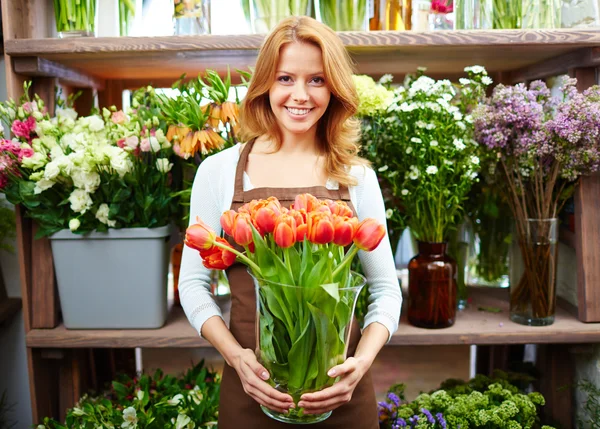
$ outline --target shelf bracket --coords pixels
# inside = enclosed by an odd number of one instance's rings
[[[40,77],[52,77],[57,78],[63,83],[78,88],[91,88],[102,91],[105,87],[105,81],[86,74],[58,63],[39,57],[34,56],[30,57],[12,57],[14,72],[25,76]]]

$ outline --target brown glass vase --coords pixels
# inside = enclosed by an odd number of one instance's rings
[[[454,324],[457,310],[457,293],[456,274],[457,266],[455,260],[446,254],[447,243],[434,243],[418,241],[418,255],[411,259],[408,266],[409,278],[408,319],[413,326],[431,329],[448,328]]]

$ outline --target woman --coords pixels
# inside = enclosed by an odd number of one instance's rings
[[[192,192],[191,220],[199,217],[216,231],[220,231],[220,214],[229,209],[237,209],[247,201],[274,196],[289,208],[296,195],[308,192],[319,198],[346,201],[360,219],[372,216],[385,225],[385,208],[375,173],[357,156],[359,125],[353,117],[358,105],[349,58],[341,41],[331,29],[309,17],[291,17],[282,21],[265,40],[258,56],[255,71],[241,109],[242,136],[248,141],[209,157],[199,166]],[[209,290],[209,271],[204,268],[197,252],[186,247],[183,252],[179,288],[182,305],[191,323],[222,355],[227,363],[223,374],[218,429],[249,428],[264,429],[290,427],[267,417],[261,410],[259,404],[282,413],[294,406],[291,396],[277,391],[267,383],[269,374],[255,357],[255,319],[256,309],[254,285],[244,266],[236,263],[227,271],[232,297],[230,329],[225,324]],[[341,377],[339,382],[319,392],[303,395],[298,405],[313,415],[335,410],[329,419],[312,426],[317,428],[378,429],[377,407],[369,369],[379,351],[397,328],[402,298],[396,275],[389,239],[384,239],[375,251],[358,253],[370,287],[371,299],[362,334],[354,322],[347,360],[329,371],[331,377]]]

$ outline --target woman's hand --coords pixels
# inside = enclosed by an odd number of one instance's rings
[[[291,396],[278,391],[266,382],[269,378],[269,373],[258,361],[253,351],[249,349],[242,349],[238,355],[232,361],[232,366],[236,371],[240,379],[245,392],[256,401],[260,404],[272,410],[282,413],[286,413],[290,408],[294,408],[294,403]]]
[[[335,366],[329,370],[328,375],[333,378],[337,377],[341,377],[339,381],[332,386],[318,392],[302,394],[298,407],[304,408],[305,414],[321,414],[333,410],[346,403],[350,402],[354,391],[359,382],[367,371],[369,367],[363,360],[353,357],[349,357],[343,364]]]

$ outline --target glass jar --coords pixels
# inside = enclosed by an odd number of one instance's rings
[[[383,25],[382,26],[382,30],[393,31],[411,30],[412,0],[386,0],[385,4]]]
[[[418,241],[418,254],[410,261],[408,266],[409,276],[408,319],[411,324],[418,327],[433,329],[451,327],[455,322],[457,307],[457,295],[456,272],[457,268],[455,260],[446,254],[447,243],[434,243]]]
[[[492,29],[492,10],[493,12],[492,0],[454,0],[454,29],[459,30],[468,29]]]
[[[54,9],[57,33],[60,38],[95,36],[97,25],[97,16],[96,12],[97,8],[97,0],[54,0]]]
[[[319,11],[321,21],[336,31],[362,31],[368,29],[368,21],[366,1],[362,0],[319,0]]]
[[[211,30],[210,25],[210,0],[174,0],[174,35],[195,35],[210,34]]]
[[[561,24],[561,16],[562,0],[522,0],[522,23],[521,28],[526,29],[545,29],[560,28]]]
[[[413,0],[412,9],[411,25],[411,29],[415,31],[429,31],[429,16],[432,4],[431,0]]]
[[[544,326],[552,324],[554,320],[556,303],[556,280],[558,253],[558,222],[556,218],[547,219],[528,219],[517,231],[517,239],[519,251],[515,257],[511,259],[510,300],[510,319],[517,323],[532,326]]]

